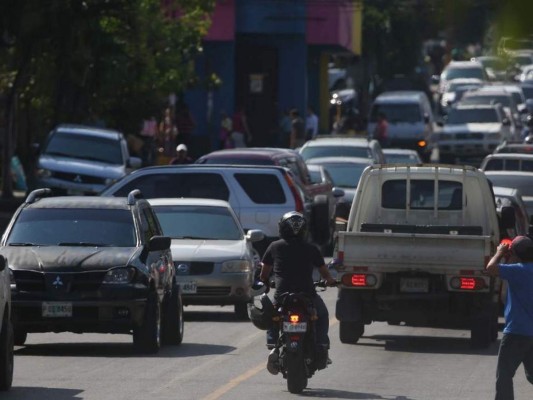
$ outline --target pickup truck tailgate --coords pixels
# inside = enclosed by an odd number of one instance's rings
[[[490,255],[490,236],[484,236],[429,234],[352,232],[340,231],[338,251],[343,253],[343,263],[346,267],[361,266],[371,267],[374,272],[392,272],[422,269],[429,272],[438,273],[444,273],[451,269],[482,269],[486,261],[485,257]]]

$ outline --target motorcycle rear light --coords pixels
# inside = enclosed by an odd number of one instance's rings
[[[295,314],[294,315],[290,315],[290,322],[293,323],[298,323],[300,319],[299,315]]]
[[[371,287],[377,285],[377,279],[375,275],[369,274],[344,274],[341,280],[345,286],[364,287]]]

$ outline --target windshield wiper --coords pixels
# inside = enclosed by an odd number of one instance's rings
[[[8,243],[8,246],[44,246],[38,244],[27,242],[16,242],[12,243]]]
[[[43,154],[47,155],[60,156],[71,158],[73,158],[75,157],[71,154],[64,153],[62,152],[52,151],[50,152],[46,152]]]
[[[176,237],[172,237],[175,239],[189,239],[206,240],[210,240],[210,238],[195,236],[180,236]]]
[[[61,246],[78,246],[97,247],[108,247],[111,245],[107,244],[100,243],[84,242],[61,242],[56,245]]]

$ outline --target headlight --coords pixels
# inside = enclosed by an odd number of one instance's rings
[[[40,168],[42,169],[38,169],[36,174],[38,178],[50,178],[52,174],[50,170]]]
[[[223,262],[221,272],[226,273],[230,273],[247,272],[251,271],[251,266],[249,261],[245,260],[231,260],[233,261],[229,261]]]
[[[113,268],[108,271],[104,277],[103,283],[108,284],[123,284],[131,282],[135,274],[135,268]]]
[[[9,269],[9,274],[10,284],[12,285],[16,285],[16,283],[12,269],[9,268],[8,271]]]

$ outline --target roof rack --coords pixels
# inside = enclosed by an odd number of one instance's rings
[[[52,190],[49,188],[40,188],[42,189],[37,189],[32,191],[27,197],[24,203],[31,204],[40,199],[44,197],[48,197],[52,194]]]
[[[139,189],[134,189],[128,194],[127,199],[127,204],[130,205],[134,205],[137,199],[141,199],[144,198],[144,197]]]

